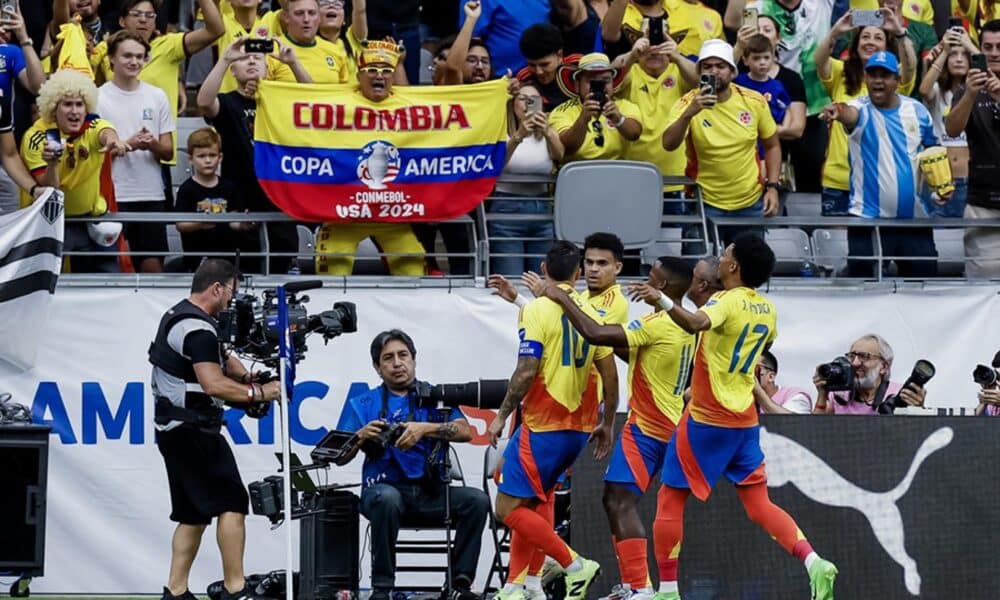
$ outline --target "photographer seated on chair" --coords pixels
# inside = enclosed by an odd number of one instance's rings
[[[395,545],[400,525],[443,526],[446,518],[447,442],[466,442],[472,440],[472,430],[460,410],[452,408],[442,411],[421,406],[415,391],[415,346],[410,336],[397,328],[377,335],[370,346],[373,365],[383,384],[362,395],[349,399],[336,429],[358,432],[358,441],[337,464],[347,464],[361,449],[365,454],[360,512],[371,522],[372,552],[372,600],[388,600],[395,583]],[[479,597],[471,591],[479,556],[482,534],[490,507],[488,498],[482,490],[468,487],[453,487],[450,491],[451,519],[456,532],[451,555],[452,585],[446,594],[454,600],[471,600]]]

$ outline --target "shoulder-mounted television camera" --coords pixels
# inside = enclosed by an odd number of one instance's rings
[[[221,312],[218,319],[218,336],[221,342],[241,356],[245,356],[272,368],[276,368],[279,361],[278,351],[281,332],[278,327],[278,309],[277,290],[265,289],[260,297],[247,293],[236,293],[225,311]],[[322,281],[318,280],[290,282],[285,285],[290,336],[296,362],[303,359],[308,349],[305,343],[306,336],[312,333],[321,334],[325,342],[344,333],[354,333],[357,329],[357,316],[355,304],[350,302],[336,302],[332,309],[310,315],[304,305],[310,300],[307,295],[297,296],[302,291],[322,287]]]

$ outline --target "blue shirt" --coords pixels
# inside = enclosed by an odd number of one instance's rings
[[[767,102],[771,113],[776,123],[780,125],[783,121],[788,108],[792,100],[784,85],[776,79],[770,77],[765,81],[759,81],[752,79],[748,73],[740,73],[735,80],[734,83],[753,90],[761,94]]]
[[[858,123],[848,136],[848,154],[850,170],[849,213],[855,216],[874,218],[913,218],[917,203],[919,168],[918,154],[924,148],[938,145],[929,112],[923,104],[912,98],[897,94],[900,103],[895,108],[883,109],[875,107],[866,95],[849,103],[859,110]]]
[[[0,131],[10,131],[13,127],[13,120],[14,82],[17,77],[26,67],[23,51],[18,45],[0,44],[0,96]]]
[[[381,419],[389,423],[422,422],[443,422],[437,410],[417,407],[415,398],[387,392],[387,412],[382,416],[382,404],[383,386],[381,385],[364,394],[348,399],[336,428],[341,431],[356,432],[373,420]],[[404,451],[391,445],[379,460],[371,460],[366,454],[362,470],[362,488],[381,482],[390,483],[419,479],[424,476],[428,459],[436,450],[439,440],[425,436],[411,449]],[[457,408],[451,408],[447,421],[463,419],[465,415]],[[437,455],[436,460],[442,459]]]
[[[520,52],[519,43],[522,33],[529,27],[537,23],[548,23],[550,13],[550,4],[548,0],[481,0],[482,12],[472,35],[483,38],[490,53],[494,77],[504,75],[508,69],[514,73],[527,64]],[[459,3],[459,28],[465,22],[464,3]]]

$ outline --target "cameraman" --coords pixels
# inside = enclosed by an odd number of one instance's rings
[[[876,334],[867,334],[855,341],[845,356],[850,363],[854,375],[852,389],[845,391],[827,392],[827,382],[819,375],[819,366],[814,374],[813,381],[817,391],[817,398],[813,414],[847,414],[870,415],[877,414],[878,407],[886,398],[896,395],[909,406],[923,406],[926,396],[926,389],[914,383],[905,388],[900,383],[889,380],[894,355],[893,350],[886,340]]]
[[[243,598],[248,592],[243,572],[244,521],[248,508],[248,496],[230,448],[220,432],[223,419],[223,402],[236,403],[268,402],[279,398],[279,382],[256,384],[254,378],[236,358],[223,356],[217,334],[216,318],[234,295],[238,276],[233,265],[225,260],[208,259],[194,273],[190,296],[166,312],[160,322],[156,337],[149,349],[149,360],[153,365],[151,382],[155,403],[156,443],[166,466],[172,509],[170,519],[178,523],[172,541],[170,574],[161,600],[193,600],[194,596],[188,591],[188,576],[205,528],[217,516],[217,539],[222,558],[224,577],[223,600]]]
[[[472,429],[459,409],[453,407],[446,416],[436,410],[420,406],[414,392],[416,349],[410,336],[397,328],[377,334],[371,345],[371,356],[374,368],[383,381],[381,386],[348,400],[337,427],[341,431],[358,432],[358,441],[337,464],[346,464],[364,447],[366,453],[362,476],[361,512],[371,522],[372,542],[372,600],[389,600],[394,585],[396,540],[401,521],[409,519],[431,524],[443,524],[445,517],[445,482],[443,470],[446,448],[440,441],[465,442],[472,440]],[[489,509],[489,499],[482,490],[469,487],[453,487],[450,491],[451,516],[456,529],[452,558],[453,573],[450,599],[462,600],[479,598],[470,591],[479,557],[482,533]],[[398,438],[393,444],[389,436],[387,447],[378,448],[380,437],[395,426]]]

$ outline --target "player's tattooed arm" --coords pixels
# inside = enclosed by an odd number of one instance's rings
[[[507,419],[520,404],[530,388],[539,368],[539,359],[531,356],[519,356],[515,370],[510,378],[506,395],[497,413],[496,417],[490,425],[488,429],[491,444],[495,446],[499,438]]]

